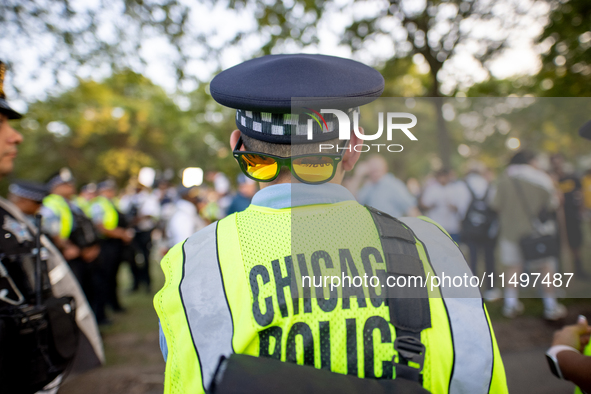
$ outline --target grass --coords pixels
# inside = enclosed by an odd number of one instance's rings
[[[146,357],[146,351],[155,349],[154,338],[158,336],[158,319],[152,303],[155,292],[159,290],[164,282],[164,277],[159,265],[159,261],[152,261],[151,265],[152,291],[149,295],[143,286],[137,292],[130,292],[133,283],[133,279],[129,265],[125,263],[121,266],[118,277],[119,293],[121,304],[126,308],[126,312],[122,313],[111,314],[112,325],[100,328],[103,336],[107,366],[136,364],[143,365],[154,363],[152,357]],[[159,348],[155,348],[159,354]]]

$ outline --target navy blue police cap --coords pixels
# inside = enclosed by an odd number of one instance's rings
[[[64,167],[57,172],[52,175],[46,182],[46,186],[50,191],[57,186],[68,183],[73,184],[75,183],[75,179],[71,172],[68,168]]]
[[[579,129],[579,135],[584,138],[591,140],[591,120],[587,122]]]
[[[322,113],[323,122],[313,122],[313,141],[307,140],[307,127],[310,116],[321,109],[338,109],[348,113],[350,120],[357,107],[373,101],[382,94],[384,87],[384,79],[380,73],[367,65],[348,59],[330,56],[309,54],[291,54],[287,55],[271,55],[253,59],[223,71],[214,78],[210,85],[211,95],[218,103],[237,110],[236,123],[239,130],[250,137],[272,143],[288,144],[324,141],[338,137],[338,123],[336,115],[328,113]]]
[[[8,119],[18,119],[22,118],[22,115],[11,108],[7,102],[5,93],[3,87],[4,83],[4,79],[6,68],[5,64],[0,61],[0,112],[8,117]]]
[[[17,180],[9,185],[9,192],[14,195],[41,204],[43,200],[48,194],[48,190],[46,186],[40,183],[29,181],[21,180]]]
[[[112,179],[107,179],[103,181],[98,183],[97,186],[97,190],[100,191],[107,189],[115,190],[117,189],[117,185],[115,181]]]
[[[91,182],[91,183],[86,184],[81,187],[80,190],[81,193],[87,192],[90,193],[95,193],[97,190],[97,186],[96,184]]]

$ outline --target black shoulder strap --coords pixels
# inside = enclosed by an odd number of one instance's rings
[[[366,206],[372,216],[379,234],[386,262],[387,272],[387,278],[406,277],[407,287],[386,286],[387,296],[387,304],[389,308],[390,322],[396,328],[396,338],[394,347],[399,356],[399,363],[394,363],[396,370],[396,376],[422,383],[422,377],[421,373],[423,367],[425,348],[420,339],[421,330],[431,327],[431,320],[427,288],[420,285],[426,281],[423,265],[416,248],[414,233],[400,221],[386,214],[371,207]],[[419,364],[418,369],[408,365],[409,361]],[[422,277],[420,281],[414,282],[411,277]],[[410,283],[419,283],[419,285],[410,285]]]
[[[471,195],[473,201],[478,199],[475,194],[475,193],[471,187],[466,179],[462,179],[462,181],[466,186],[466,187]]]
[[[487,201],[490,189],[490,183],[488,184],[485,192],[482,198],[478,198],[473,190],[466,179],[462,179],[462,181],[466,186],[472,198],[472,201],[482,201],[486,202]]]

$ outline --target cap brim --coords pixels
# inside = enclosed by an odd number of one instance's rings
[[[9,119],[20,119],[24,116],[14,110],[10,107],[5,99],[1,98],[0,99],[0,113],[1,113],[5,114],[8,118]]]
[[[582,126],[579,130],[579,135],[584,138],[587,139],[591,140],[591,120],[590,120]]]

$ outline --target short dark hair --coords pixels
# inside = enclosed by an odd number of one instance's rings
[[[320,153],[320,144],[329,144],[333,145],[333,149],[323,149],[322,152],[327,153],[336,153],[336,146],[342,146],[344,142],[337,138],[319,143],[301,144],[279,144],[271,143],[255,139],[244,134],[242,134],[243,143],[246,150],[274,155],[276,156],[287,157],[303,154],[314,153]]]

